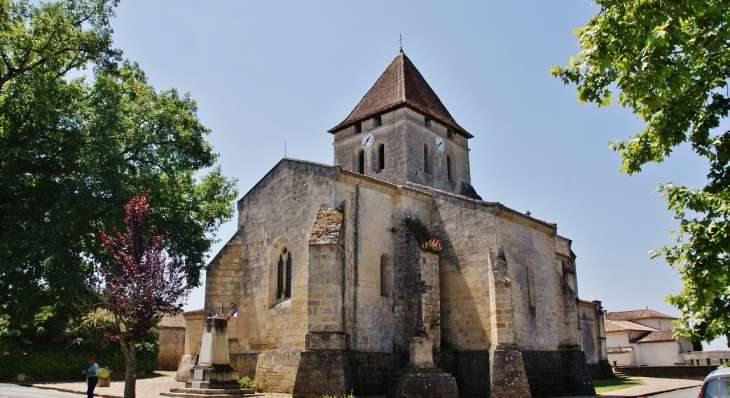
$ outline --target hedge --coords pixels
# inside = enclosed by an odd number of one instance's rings
[[[26,352],[6,352],[0,356],[0,379],[6,379],[15,378],[19,373],[31,375],[35,378],[77,378],[82,377],[81,372],[88,368],[88,357],[95,356],[98,364],[102,367],[107,367],[113,371],[124,371],[125,367],[123,357],[118,347],[100,353],[88,348],[77,347],[30,346]],[[157,344],[144,342],[136,345],[137,357],[137,371],[153,371],[157,369],[157,358],[158,348]]]

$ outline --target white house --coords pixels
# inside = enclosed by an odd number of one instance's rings
[[[615,366],[637,365],[658,366],[671,366],[675,364],[684,362],[683,353],[693,351],[691,342],[684,337],[674,338],[674,322],[677,318],[666,315],[647,308],[646,309],[630,311],[607,312],[605,326],[608,356],[609,362]]]

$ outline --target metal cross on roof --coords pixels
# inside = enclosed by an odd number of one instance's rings
[[[402,41],[403,39],[401,34],[399,34],[400,50],[401,52],[402,50]]]

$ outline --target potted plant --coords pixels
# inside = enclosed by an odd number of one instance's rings
[[[97,374],[99,379],[98,384],[99,387],[109,387],[111,383],[110,374],[111,374],[110,370],[106,367],[104,367],[99,369]]]

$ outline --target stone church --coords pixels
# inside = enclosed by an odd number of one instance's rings
[[[239,316],[228,324],[231,365],[242,374],[263,381],[276,392],[292,392],[295,397],[320,397],[325,394],[383,395],[392,376],[408,362],[408,338],[413,336],[420,311],[426,332],[434,339],[433,351],[438,366],[455,377],[461,397],[547,396],[594,393],[581,341],[575,258],[570,240],[558,235],[556,224],[542,221],[495,202],[484,201],[470,184],[469,140],[474,136],[457,123],[408,57],[401,51],[344,121],[329,130],[334,139],[334,166],[284,158],[238,201],[238,231],[209,264],[205,286],[205,309],[236,306]],[[423,250],[424,242],[436,239],[443,250]],[[414,286],[426,284],[420,301]]]

